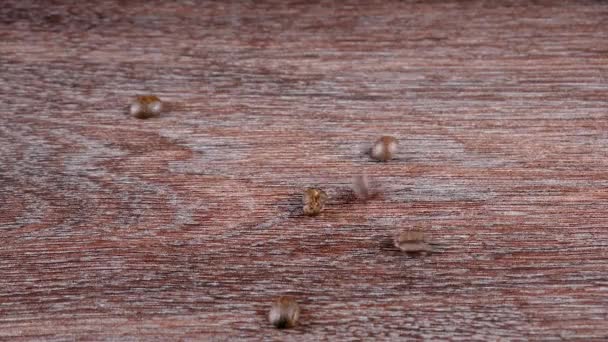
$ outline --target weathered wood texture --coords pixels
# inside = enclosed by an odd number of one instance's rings
[[[101,340],[106,339],[261,339],[328,340],[413,338],[466,340],[525,339],[608,339],[608,1],[500,2],[369,1],[353,2],[112,2],[4,0],[0,7],[0,338]],[[425,258],[401,255],[390,243],[394,230],[415,226],[423,228],[441,251]],[[301,326],[291,331],[274,331],[265,316],[273,299],[283,293],[297,296],[302,307]],[[127,116],[127,104],[135,94],[154,94],[171,103],[171,110],[159,119],[139,120]],[[387,163],[372,162],[361,152],[382,133],[399,137],[402,148],[397,160]],[[383,196],[364,204],[346,200],[352,175],[368,173],[383,188]],[[320,217],[301,217],[301,191],[308,186],[323,187],[332,199]]]

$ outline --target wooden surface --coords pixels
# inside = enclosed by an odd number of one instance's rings
[[[369,1],[363,2],[123,2],[3,1],[0,6],[0,338],[8,340],[226,340],[243,339],[344,340],[409,338],[447,340],[598,340],[608,338],[608,1],[426,2]],[[297,296],[302,310],[300,327],[290,331],[276,331],[266,321],[271,302],[282,293]],[[441,251],[426,257],[404,256],[390,244],[395,230],[418,226]],[[172,108],[160,118],[139,121],[126,115],[129,101],[136,94],[156,94]],[[388,163],[373,162],[361,152],[382,133],[397,136],[401,148],[398,158]],[[317,218],[301,216],[301,191],[310,185],[324,188],[331,198],[325,211]],[[350,202],[348,188],[354,174],[369,174],[384,193],[368,203]]]

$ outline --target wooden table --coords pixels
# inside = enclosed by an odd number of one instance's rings
[[[608,1],[496,1],[226,2],[100,1],[96,2],[5,0],[0,9],[0,338],[8,340],[205,340],[266,339],[319,340],[549,340],[608,339]],[[281,294],[295,295],[303,309],[299,327],[289,331],[274,330],[266,320],[271,301]],[[391,245],[395,230],[421,228],[440,251],[427,256],[407,256]],[[156,94],[170,107],[160,118],[141,120],[128,116],[127,107],[136,94]],[[382,134],[394,135],[401,143],[398,157],[387,163],[373,162],[363,151]],[[301,193],[308,185],[324,188],[331,198],[324,212],[316,218],[301,216]],[[352,176],[367,173],[383,195],[366,203],[347,200]]]

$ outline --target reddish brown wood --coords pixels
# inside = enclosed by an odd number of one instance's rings
[[[501,1],[222,2],[100,1],[8,1],[0,7],[0,339],[98,340],[257,339],[339,340],[356,339],[518,340],[608,339],[608,122],[608,3],[604,1]],[[273,300],[286,293],[296,297],[302,311],[297,329],[277,332],[266,317]],[[438,244],[439,253],[418,257],[403,255],[392,244],[396,229],[423,228],[428,241]],[[128,104],[137,94],[156,94],[172,108],[160,117],[142,121],[128,116]],[[362,152],[381,135],[394,135],[401,143],[398,157],[387,163],[373,162]],[[302,217],[302,190],[320,186],[331,198],[319,217]],[[381,187],[383,195],[368,201],[352,201],[348,189],[353,176],[364,174]]]

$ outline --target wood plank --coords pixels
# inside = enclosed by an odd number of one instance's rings
[[[364,339],[505,340],[608,340],[607,114],[608,88],[608,3],[604,1],[446,1],[369,1],[165,2],[155,1],[43,2],[5,0],[0,10],[0,338],[10,340],[230,340],[239,339],[356,340]],[[267,322],[267,312],[277,295],[295,295],[302,310],[299,327],[279,332]],[[397,229],[422,228],[440,252],[418,258],[400,253],[390,241]],[[156,94],[171,107],[160,117],[142,121],[128,116],[128,103],[137,94]],[[401,141],[397,158],[387,163],[373,162],[363,152],[376,138],[389,133]],[[326,209],[318,218],[301,216],[301,193],[308,186],[322,187],[330,196]],[[383,194],[365,203],[347,200],[352,176],[367,173]]]

